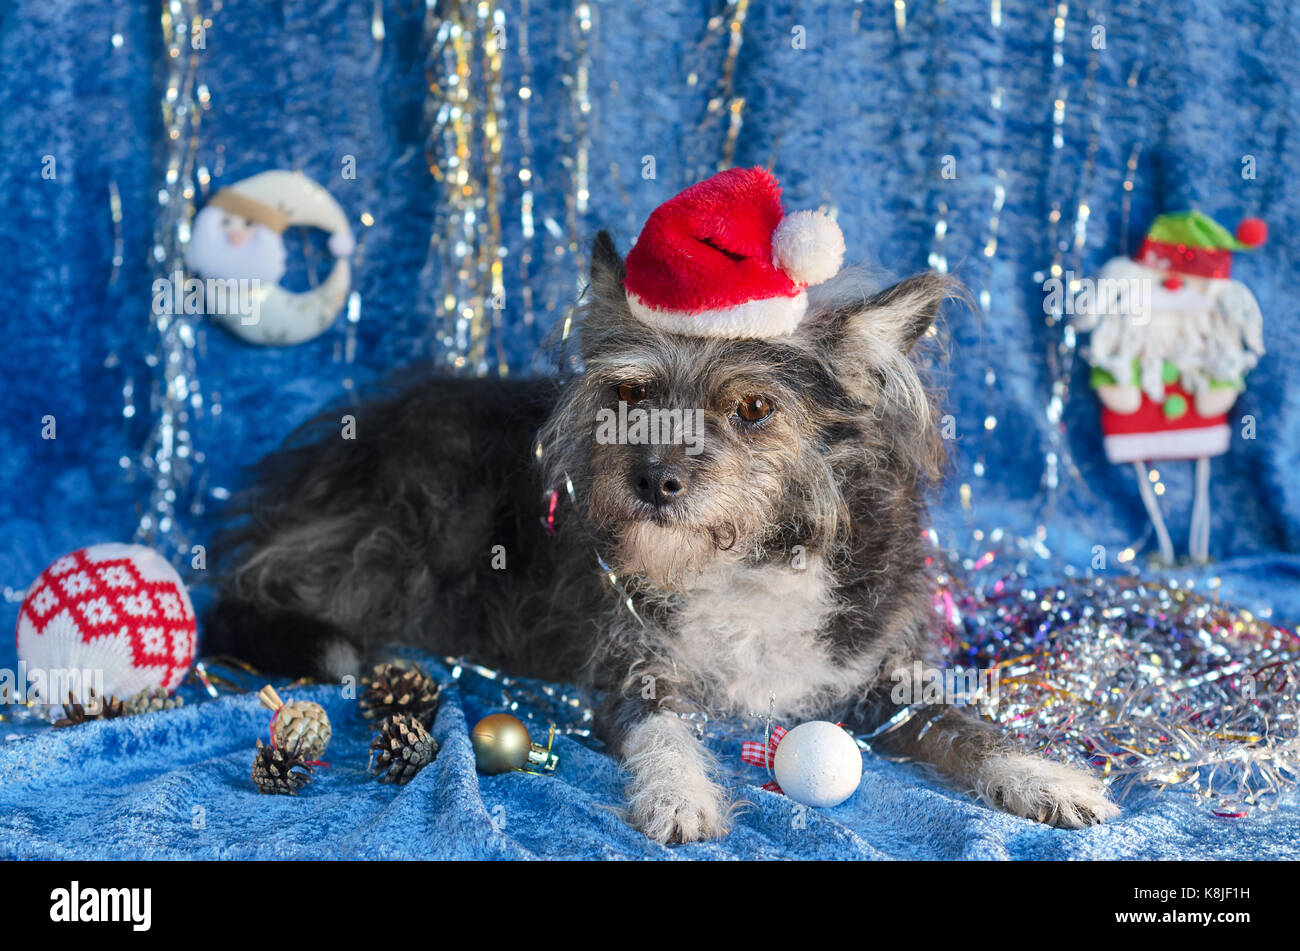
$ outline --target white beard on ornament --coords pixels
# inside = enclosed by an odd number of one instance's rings
[[[209,205],[196,214],[192,228],[191,239],[186,254],[186,262],[190,269],[206,278],[221,280],[256,280],[268,285],[278,284],[286,271],[286,250],[282,236],[264,225],[255,223],[251,239],[240,247],[231,244],[222,226],[222,220],[230,213]]]
[[[1166,360],[1178,369],[1181,385],[1194,394],[1209,393],[1212,381],[1238,380],[1254,368],[1264,351],[1258,305],[1250,291],[1239,282],[1228,278],[1207,280],[1204,288],[1189,286],[1171,289],[1162,286],[1168,273],[1122,258],[1108,262],[1099,275],[1099,280],[1143,281],[1149,289],[1146,308],[1121,314],[1089,313],[1081,323],[1092,328],[1088,357],[1091,364],[1109,372],[1120,386],[1135,386],[1157,403],[1165,399],[1164,366]],[[1135,380],[1133,370],[1135,360],[1140,374]]]

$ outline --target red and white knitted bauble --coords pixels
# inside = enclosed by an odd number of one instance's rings
[[[197,634],[194,610],[182,580],[169,563],[154,550],[138,545],[102,544],[75,551],[55,561],[33,583],[20,608],[16,635],[19,659],[27,664],[29,677],[35,669],[48,672],[85,671],[102,676],[103,694],[125,698],[147,688],[175,689],[184,678],[195,657]]]
[[[784,213],[778,179],[763,168],[735,168],[720,173],[691,186],[654,210],[627,257],[624,285],[631,310],[642,322],[671,332],[695,336],[744,338],[785,336],[794,331],[808,307],[807,287],[830,279],[838,272],[846,249],[838,224],[821,212]]]

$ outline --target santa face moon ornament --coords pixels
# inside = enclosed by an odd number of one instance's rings
[[[186,254],[186,265],[205,280],[205,310],[229,331],[249,343],[287,347],[319,336],[332,325],[346,298],[351,280],[348,258],[356,245],[343,209],[323,187],[300,173],[273,169],[219,190],[195,217]],[[336,260],[326,279],[314,289],[298,293],[285,290],[279,283],[285,272],[286,252],[282,232],[291,225],[317,227],[330,233],[329,247]]]

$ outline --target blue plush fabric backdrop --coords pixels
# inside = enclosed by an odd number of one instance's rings
[[[1259,434],[1213,464],[1214,554],[1228,594],[1296,620],[1300,411],[1288,371],[1300,355],[1291,285],[1300,242],[1291,232],[1300,88],[1291,80],[1300,14],[1286,2],[1073,3],[907,3],[901,26],[893,3],[756,3],[747,16],[732,92],[745,100],[735,164],[770,164],[784,183],[788,207],[833,207],[854,258],[895,277],[941,263],[987,300],[984,308],[946,313],[952,355],[941,376],[957,426],[952,476],[934,511],[947,540],[962,547],[973,528],[1045,526],[1059,565],[1085,569],[1096,544],[1114,556],[1146,526],[1130,470],[1107,465],[1081,360],[1059,379],[1051,367],[1064,331],[1044,320],[1042,281],[1055,257],[1084,276],[1137,242],[1155,213],[1197,205],[1229,227],[1254,214],[1273,226],[1269,243],[1233,268],[1261,301],[1268,350],[1237,410],[1256,417]],[[158,5],[11,0],[0,5],[0,306],[6,331],[0,358],[0,585],[8,587],[3,621],[12,630],[18,593],[57,555],[89,543],[131,538],[149,487],[125,476],[152,423],[151,249],[162,136]],[[197,381],[209,408],[194,424],[208,515],[184,527],[202,541],[241,471],[317,408],[395,367],[439,356],[440,249],[430,247],[440,189],[428,172],[424,3],[383,2],[384,39],[375,40],[372,2],[225,0],[208,30],[202,78],[212,93],[198,154],[219,187],[268,168],[296,167],[327,185],[365,236],[355,361],[342,359],[343,322],[317,341],[286,350],[251,349],[213,327],[200,331]],[[319,784],[317,801],[261,803],[247,791],[247,761],[260,718],[246,701],[223,701],[203,710],[25,740],[0,748],[2,853],[37,854],[171,854],[661,854],[594,807],[617,799],[613,765],[573,744],[564,777],[483,780],[465,771],[465,725],[451,702],[439,722],[445,755],[401,795],[361,784],[356,765],[366,728],[336,704],[346,761]],[[590,5],[589,208],[576,224],[584,239],[608,226],[624,251],[652,207],[717,166],[726,122],[707,109],[720,87],[726,40],[707,26],[725,4],[625,0]],[[868,760],[868,780],[851,805],[817,820],[824,835],[784,835],[779,800],[707,855],[1197,855],[1295,852],[1300,826],[1293,811],[1228,827],[1173,797],[1151,798],[1111,829],[1062,834],[991,814],[901,768]],[[576,127],[569,79],[577,64],[576,4],[531,2],[527,25],[533,82],[529,110],[539,237],[532,242],[538,321],[522,320],[517,181],[505,191],[507,299],[498,341],[515,373],[537,369],[538,344],[572,292],[582,254],[553,254],[544,219],[565,223]],[[505,3],[506,171],[519,167],[520,0]],[[1185,550],[1191,466],[1161,466],[1176,545]],[[195,796],[249,832],[191,830],[186,796]],[[1054,432],[1078,467],[1050,497],[1042,481]],[[122,262],[115,268],[110,182],[122,194]],[[1054,385],[1068,384],[1060,427],[1048,415]],[[306,809],[318,823],[286,831],[277,819]],[[487,821],[495,802],[508,803],[503,830]],[[57,418],[58,440],[40,438],[43,416]],[[339,176],[343,156],[356,156],[357,178]],[[135,416],[122,413],[127,384],[134,388]],[[55,157],[57,178],[41,178],[44,156]],[[654,156],[656,178],[641,177],[644,156]],[[1254,156],[1255,178],[1242,177],[1243,156]]]

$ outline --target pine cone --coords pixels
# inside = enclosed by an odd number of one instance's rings
[[[169,697],[166,691],[160,688],[146,688],[126,700],[124,704],[124,715],[136,715],[174,709],[183,705],[183,697]]]
[[[280,709],[275,720],[275,738],[278,745],[286,749],[298,749],[306,760],[320,760],[332,736],[332,729],[326,712],[320,705],[310,701],[295,701],[286,704]]]
[[[401,785],[406,783],[435,758],[440,748],[438,742],[428,734],[420,720],[410,713],[389,717],[382,725],[379,734],[370,744],[372,772],[377,776],[388,771],[380,777],[381,782],[392,782]]]
[[[304,760],[297,749],[291,750],[265,746],[259,738],[257,742],[257,751],[251,774],[253,782],[257,785],[259,793],[296,795],[298,790],[311,782],[312,766]]]
[[[313,761],[320,759],[332,736],[332,729],[326,712],[320,705],[310,701],[296,701],[286,704],[280,697],[273,686],[268,684],[259,691],[258,696],[263,706],[274,712],[273,725],[273,738],[276,745],[286,749],[296,749],[306,760]]]
[[[83,705],[76,702],[75,694],[69,690],[68,699],[64,706],[64,716],[53,723],[54,728],[65,728],[98,719],[113,719],[125,715],[124,705],[114,697],[100,698],[91,689],[87,704]]]
[[[426,727],[431,725],[439,703],[440,686],[416,664],[409,668],[392,663],[376,666],[360,702],[364,716],[369,719],[383,720],[393,716],[408,714],[414,716]]]

